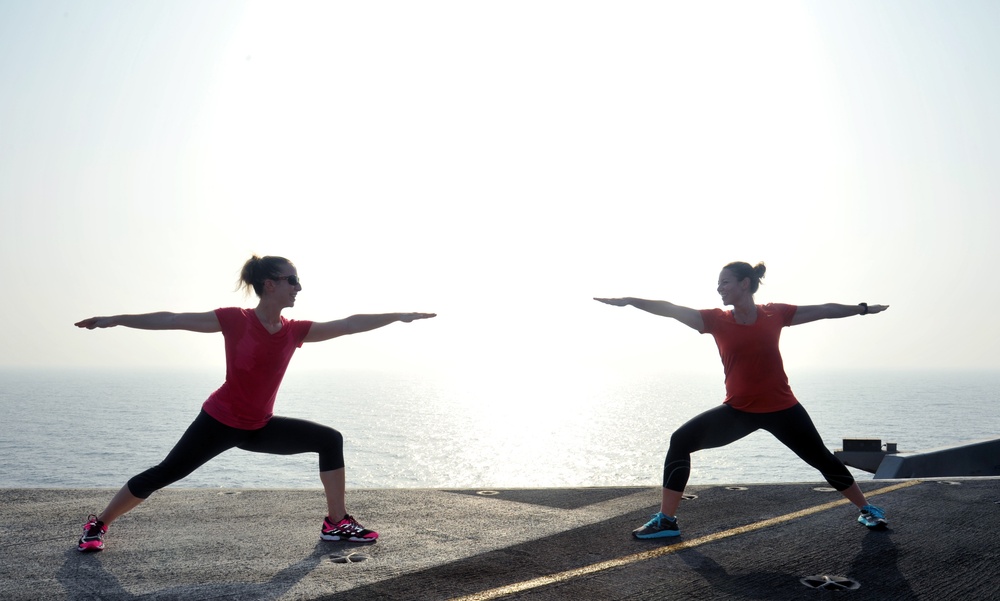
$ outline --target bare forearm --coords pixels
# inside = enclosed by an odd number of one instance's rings
[[[676,318],[679,310],[683,308],[667,301],[642,299],[641,298],[627,297],[626,300],[628,304],[634,307],[653,314],[666,317]]]
[[[89,318],[76,323],[76,327],[91,329],[121,326],[130,328],[148,330],[186,330],[200,332],[217,332],[221,329],[216,316],[214,312],[192,313],[155,312],[143,314],[128,314]]]
[[[172,329],[176,314],[168,312],[157,312],[145,314],[127,314],[90,318],[77,323],[77,327],[84,327],[89,329],[114,327],[119,326],[137,329],[156,330]]]
[[[425,319],[435,317],[434,313],[388,313],[384,314],[358,314],[343,319],[327,322],[319,322],[313,323],[304,341],[309,342],[319,342],[346,335],[364,332],[380,328],[398,321],[409,322],[419,319]]]
[[[137,329],[154,330],[174,329],[175,325],[176,314],[169,312],[156,312],[145,314],[130,314],[114,316],[113,319],[116,325]]]
[[[819,306],[823,313],[823,318],[832,319],[861,315],[863,311],[862,305],[849,305],[834,303],[827,303]]]
[[[702,331],[704,324],[701,314],[697,310],[660,300],[650,300],[631,297],[609,299],[605,298],[594,298],[598,301],[615,306],[626,306],[630,305],[647,312],[660,316],[672,318],[698,331]]]
[[[351,334],[369,331],[383,327],[401,320],[402,313],[388,313],[386,314],[360,314],[351,316],[342,320],[342,326],[343,334]]]
[[[846,317],[879,313],[887,309],[889,305],[865,304],[866,303],[851,305],[832,303],[828,303],[820,305],[814,305],[798,306],[791,325],[801,324],[823,319],[834,319]]]

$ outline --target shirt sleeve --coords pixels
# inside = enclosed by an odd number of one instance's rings
[[[227,307],[225,308],[219,308],[214,311],[219,322],[223,332],[227,331],[230,327],[233,321],[242,318],[242,310],[237,307]]]
[[[703,328],[700,333],[705,334],[713,332],[719,320],[724,316],[725,312],[721,309],[715,308],[717,309],[709,309],[699,310],[703,321]]]
[[[304,320],[301,321],[297,320],[291,320],[289,324],[291,327],[291,333],[294,342],[297,348],[301,348],[304,342],[305,337],[307,336],[314,321]]]
[[[798,306],[794,305],[777,303],[767,304],[768,311],[780,316],[783,328],[791,325],[798,308]]]

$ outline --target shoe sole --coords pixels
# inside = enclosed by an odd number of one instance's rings
[[[84,547],[78,546],[77,549],[79,552],[86,553],[98,552],[103,550],[105,546],[101,545],[102,546],[88,546]]]
[[[669,531],[653,534],[647,535],[643,535],[632,533],[633,537],[640,540],[645,540],[661,538],[667,538],[676,537],[680,535],[680,531]]]
[[[355,543],[368,544],[377,542],[378,538],[369,538],[363,539],[348,537],[346,538],[334,535],[325,535],[321,534],[320,539],[327,541],[348,542]]]
[[[887,522],[883,520],[871,522],[864,520],[859,519],[858,522],[866,527],[871,530],[885,530],[888,526]]]

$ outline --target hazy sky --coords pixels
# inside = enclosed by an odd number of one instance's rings
[[[256,302],[233,291],[238,270],[251,253],[283,255],[295,261],[305,287],[288,318],[326,320],[361,312],[434,311],[439,318],[304,348],[293,362],[300,367],[427,369],[513,378],[552,370],[721,369],[713,341],[667,319],[595,303],[593,296],[645,296],[703,309],[721,305],[715,289],[719,268],[730,260],[766,261],[768,272],[758,302],[891,304],[886,314],[803,325],[783,332],[787,367],[1000,368],[1000,315],[989,303],[1000,296],[998,225],[1000,221],[1000,36],[1000,2],[980,1],[701,2],[469,1],[374,2],[0,1],[0,243],[7,272],[1,300],[6,317],[0,366],[222,366],[222,338],[185,332],[83,331],[71,325],[86,316],[161,310],[198,311]]]

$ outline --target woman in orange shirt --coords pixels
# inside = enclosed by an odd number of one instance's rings
[[[818,469],[826,480],[860,509],[859,522],[871,528],[883,528],[888,524],[883,510],[870,504],[847,468],[824,444],[809,416],[790,390],[778,346],[781,328],[818,320],[879,313],[889,306],[865,304],[853,305],[830,304],[806,306],[780,304],[756,305],[753,297],[766,270],[763,263],[752,266],[744,262],[734,262],[724,267],[719,275],[718,288],[723,304],[734,307],[729,312],[721,309],[696,310],[667,302],[634,298],[594,299],[615,306],[632,306],[654,314],[675,319],[701,333],[710,333],[715,338],[724,367],[726,392],[724,404],[694,417],[673,433],[664,466],[661,510],[645,525],[633,531],[635,538],[646,539],[676,536],[680,534],[675,515],[690,474],[690,454],[698,450],[725,446],[761,428],[768,431],[810,465]]]
[[[120,326],[148,330],[185,330],[204,333],[223,333],[226,356],[226,378],[221,387],[209,396],[195,420],[161,463],[129,479],[99,515],[90,515],[77,547],[85,553],[104,549],[104,536],[111,522],[140,504],[154,492],[181,479],[222,452],[232,448],[275,454],[318,453],[319,475],[326,495],[327,515],[321,528],[321,539],[367,543],[375,542],[379,534],[360,525],[347,511],[345,500],[345,473],[342,435],[338,430],[309,421],[272,415],[272,410],[278,389],[294,351],[306,342],[318,342],[378,328],[391,324],[435,317],[432,313],[395,313],[352,316],[334,321],[318,322],[286,319],[280,312],[291,307],[302,288],[295,266],[284,257],[255,255],[242,267],[240,283],[248,291],[253,290],[259,298],[256,308],[227,307],[200,313],[156,313],[87,318],[74,325],[88,329]]]

